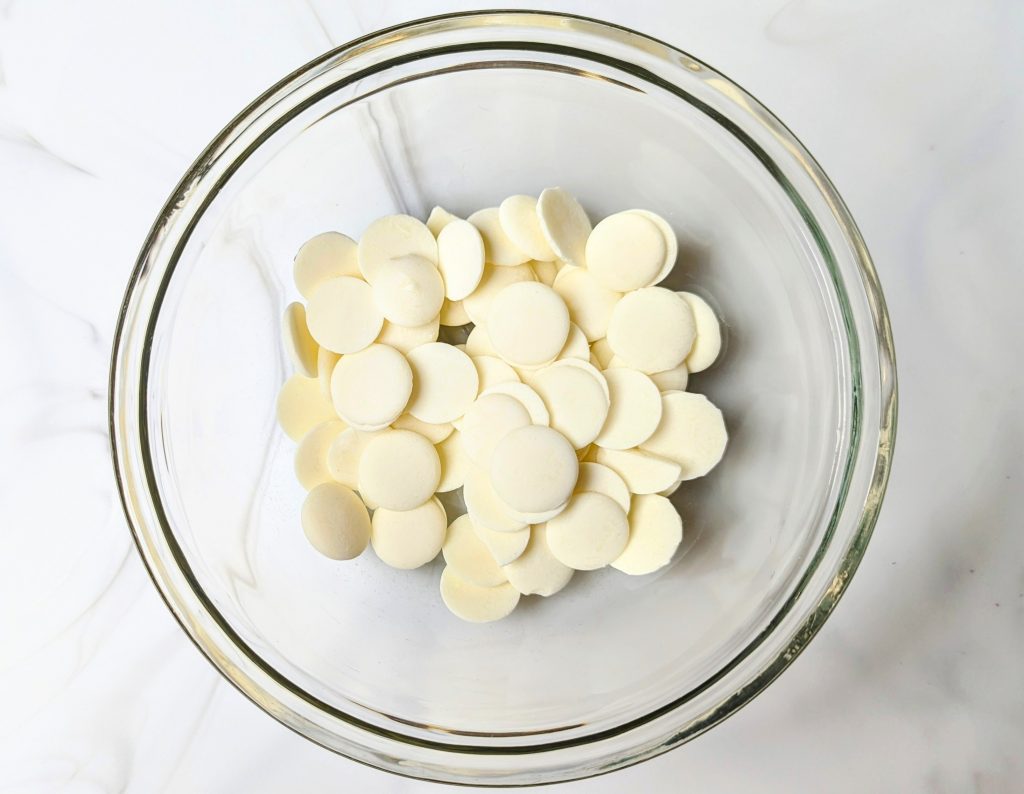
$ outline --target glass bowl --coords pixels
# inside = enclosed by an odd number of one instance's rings
[[[590,19],[545,13],[481,12],[421,20],[363,37],[311,62],[257,98],[211,143],[178,185],[152,228],[128,287],[113,352],[109,412],[116,470],[127,518],[155,584],[190,637],[226,678],[270,715],[322,746],[382,769],[423,779],[481,784],[530,784],[584,777],[636,763],[693,738],[746,704],[792,661],[830,614],[865,551],[886,483],[895,423],[896,391],[892,340],[879,284],[861,237],[832,184],[794,136],[756,100],[707,65],[660,41]],[[637,579],[609,569],[578,577],[555,599],[528,598],[508,620],[486,625],[465,624],[447,613],[438,595],[439,561],[412,572],[387,569],[370,551],[349,564],[329,561],[309,547],[298,524],[303,492],[292,475],[293,446],[275,425],[275,395],[289,371],[279,343],[279,317],[296,294],[290,278],[292,257],[303,240],[331,228],[357,236],[373,218],[397,211],[424,217],[435,203],[463,215],[515,193],[533,193],[558,184],[578,195],[593,218],[637,206],[666,216],[680,237],[680,258],[667,284],[708,295],[723,319],[727,342],[717,365],[690,382],[723,408],[732,437],[725,459],[711,475],[683,486],[673,498],[685,522],[685,541],[672,566]]]

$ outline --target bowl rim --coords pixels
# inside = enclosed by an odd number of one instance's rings
[[[215,155],[275,95],[317,67],[370,42],[432,24],[457,20],[481,20],[477,29],[485,30],[487,17],[525,20],[515,23],[528,27],[530,18],[558,21],[573,20],[654,43],[725,81],[757,112],[749,112],[754,121],[768,127],[773,135],[795,149],[805,170],[820,191],[854,256],[871,315],[872,330],[878,343],[879,405],[878,443],[862,511],[831,585],[822,592],[778,654],[747,683],[692,727],[677,733],[647,754],[627,755],[579,774],[549,776],[526,784],[558,782],[601,774],[645,760],[691,739],[740,710],[781,674],[810,642],[838,603],[861,561],[876,522],[889,477],[897,422],[898,392],[893,338],[885,301],[874,265],[851,214],[822,168],[792,132],[760,102],[727,76],[673,45],[618,24],[582,15],[524,9],[482,9],[418,18],[372,32],[328,50],[279,80],[242,109],[210,142],[183,175],[158,214],[140,250],[118,314],[109,370],[108,418],[113,466],[121,502],[136,548],[157,590],[182,629],[207,659],[233,686],[282,724],[318,744],[358,762],[411,778],[488,785],[511,785],[500,781],[466,777],[434,776],[360,758],[318,739],[272,710],[241,680],[245,672],[226,670],[185,619],[172,599],[169,585],[153,565],[145,547],[146,528],[137,523],[123,458],[131,452],[122,433],[120,391],[133,385],[125,382],[120,366],[131,307],[153,251],[172,219],[182,211],[187,192],[202,178]],[[498,746],[461,745],[423,740],[375,726],[323,702],[293,684],[252,650],[219,614],[192,575],[179,548],[175,556],[196,595],[231,642],[272,679],[314,707],[390,741],[423,747],[449,754],[491,754],[504,757],[521,756],[586,745],[626,733],[671,712],[740,663],[769,634],[801,594],[830,542],[828,534],[791,593],[766,628],[712,677],[680,698],[617,726],[575,738],[534,745]],[[138,389],[146,472],[152,477],[145,427],[147,353]],[[860,440],[853,436],[844,470],[852,469]],[[846,506],[843,492],[833,512],[833,525]],[[479,50],[513,42],[483,40]],[[169,528],[161,506],[155,505],[166,536]],[[177,260],[164,277],[163,290]],[[681,100],[683,90],[670,86]]]

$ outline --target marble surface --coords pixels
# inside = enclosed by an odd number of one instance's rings
[[[1022,387],[1024,204],[1024,5],[1011,1],[844,0],[637,2],[533,0],[529,5],[598,15],[666,38],[719,68],[761,98],[801,137],[842,191],[874,255],[889,300],[901,368],[900,432],[890,490],[866,560],[833,618],[788,672],[754,703],[701,739],[639,767],[563,787],[566,791],[833,792],[1012,792],[1024,778],[1024,486]],[[0,792],[439,791],[363,767],[323,751],[277,724],[223,682],[188,641],[158,598],[130,542],[110,473],[105,411],[108,352],[122,290],[149,223],[182,170],[231,115],[265,86],[337,42],[407,18],[476,4],[373,0],[264,0],[218,3],[201,0],[5,0],[0,3],[0,621]]]

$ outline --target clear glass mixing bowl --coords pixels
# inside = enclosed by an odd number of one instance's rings
[[[420,778],[482,784],[528,784],[588,776],[637,762],[693,738],[748,702],[792,661],[831,612],[863,554],[884,491],[895,424],[896,394],[892,341],[879,285],[856,226],[820,167],[786,128],[744,90],[699,61],[657,40],[592,20],[553,14],[500,12],[446,16],[402,25],[347,44],[300,69],[258,98],[217,137],[180,182],[153,227],[128,288],[112,360],[110,420],[118,480],[130,526],[155,583],[185,630],[228,680],[278,720],[325,747],[383,769]],[[725,459],[709,477],[686,485],[673,497],[685,522],[685,543],[672,566],[638,579],[610,570],[580,576],[556,599],[529,599],[507,621],[468,625],[446,613],[437,592],[440,561],[413,572],[390,570],[368,553],[352,563],[334,563],[311,550],[298,525],[302,491],[292,476],[292,446],[275,425],[275,394],[289,371],[279,343],[279,316],[296,294],[290,278],[292,256],[306,238],[332,228],[357,236],[373,218],[398,211],[424,217],[435,203],[460,214],[557,184],[578,195],[594,218],[630,207],[647,207],[670,219],[681,241],[679,262],[668,284],[709,295],[726,325],[727,345],[717,366],[690,381],[723,408],[732,437]]]

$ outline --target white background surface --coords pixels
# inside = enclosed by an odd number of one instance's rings
[[[1022,370],[1024,270],[1024,4],[1017,2],[882,0],[533,2],[528,5],[601,16],[659,36],[707,61],[753,92],[795,131],[831,175],[858,221],[880,271],[894,325],[901,381],[900,427],[889,494],[864,564],[831,621],[787,673],[754,703],[701,739],[639,767],[561,789],[573,792],[1012,792],[1024,787],[1024,423]],[[130,542],[110,474],[105,417],[108,350],[124,285],[149,224],[179,175],[225,122],[264,87],[334,44],[406,18],[477,5],[460,2],[126,0],[0,2],[0,704],[0,792],[398,792],[442,790],[368,769],[323,751],[277,724],[217,677],[161,604]]]

